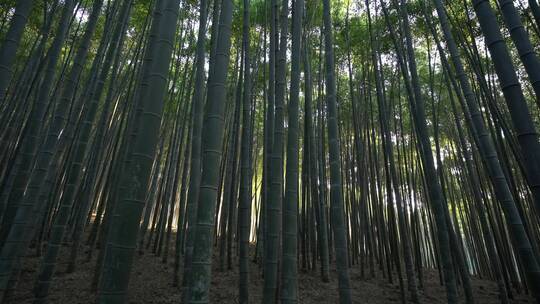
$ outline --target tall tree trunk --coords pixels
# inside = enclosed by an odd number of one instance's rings
[[[330,189],[332,228],[334,233],[334,237],[336,256],[336,261],[338,276],[339,300],[341,304],[352,303],[350,281],[348,266],[348,257],[347,234],[344,216],[344,212],[342,192],[341,169],[340,157],[341,153],[338,126],[338,114],[336,96],[335,68],[333,47],[333,39],[330,0],[323,0],[323,17],[325,44],[326,91],[326,97],[328,116],[328,132],[330,168]]]
[[[22,37],[24,32],[24,29],[26,24],[34,2],[34,0],[19,0],[17,3],[10,25],[0,49],[0,104],[4,101],[13,73],[12,67],[15,61],[16,54]]]
[[[187,303],[189,296],[189,286],[190,272],[192,265],[194,238],[194,227],[197,216],[197,209],[199,197],[199,191],[201,171],[201,139],[203,119],[204,94],[205,92],[204,87],[205,73],[204,69],[207,14],[207,0],[201,0],[199,6],[199,25],[196,49],[195,76],[195,81],[192,101],[193,107],[193,117],[192,138],[190,160],[190,177],[188,194],[186,204],[186,218],[185,222],[186,247],[184,257],[184,270],[182,280],[182,303]]]
[[[290,97],[288,107],[288,128],[286,158],[286,169],[285,198],[283,204],[283,223],[282,236],[283,240],[282,253],[283,260],[282,267],[282,286],[281,303],[298,303],[298,278],[297,274],[298,268],[297,258],[298,252],[297,248],[298,242],[298,220],[297,216],[298,212],[299,166],[299,112],[300,73],[302,38],[302,21],[304,0],[296,0],[293,2],[292,19],[292,30],[291,69]]]
[[[396,204],[398,219],[398,224],[403,251],[408,288],[412,302],[419,303],[416,278],[413,267],[413,260],[410,240],[405,215],[405,208],[403,199],[397,174],[392,141],[390,132],[390,128],[387,113],[388,110],[382,86],[383,83],[378,63],[378,44],[372,33],[371,24],[371,19],[369,11],[369,4],[366,2],[368,9],[368,23],[369,27],[372,52],[372,57],[375,79],[377,97],[379,104],[379,118],[381,125],[383,142],[383,146],[385,150],[385,156],[389,169],[391,183],[386,186],[393,189],[389,199],[393,198]]]
[[[23,160],[23,166],[19,169],[12,192],[9,197],[7,209],[3,217],[1,238],[3,246],[0,258],[0,287],[1,297],[5,297],[9,287],[8,282],[17,278],[12,275],[17,275],[18,259],[23,253],[30,241],[32,229],[31,215],[46,171],[53,156],[49,151],[56,146],[58,133],[63,125],[61,121],[51,128],[53,136],[48,136],[37,158],[34,171],[29,175],[37,145],[43,140],[38,137],[43,125],[43,119],[49,99],[49,95],[61,49],[68,30],[68,22],[72,14],[75,4],[73,0],[69,0],[65,2],[55,38],[48,53],[47,67],[45,71],[45,75],[37,96],[34,112],[30,122],[31,126],[23,142],[23,152],[27,158]],[[71,99],[66,104],[62,104],[63,108],[58,110],[57,115],[68,109]]]
[[[317,146],[315,141],[313,115],[312,102],[312,84],[309,50],[307,42],[304,48],[303,60],[304,66],[304,73],[305,77],[304,84],[305,88],[304,92],[305,98],[305,127],[306,137],[304,140],[305,150],[309,151],[309,170],[310,180],[311,200],[318,210],[317,215],[317,221],[318,246],[321,263],[321,277],[323,282],[329,282],[329,267],[327,217],[326,216],[324,201],[320,196],[319,191],[319,169],[317,165],[318,161],[317,156]],[[304,41],[307,41],[307,37],[304,37]]]
[[[240,276],[239,283],[239,303],[244,304],[249,303],[249,247],[251,224],[251,216],[252,212],[251,208],[252,202],[250,184],[251,176],[251,149],[252,143],[251,132],[251,109],[252,97],[251,93],[252,87],[251,80],[250,43],[250,0],[243,0],[243,35],[242,33],[244,56],[244,79],[242,116],[241,153],[240,157],[241,161],[239,207],[239,272]]]
[[[519,257],[524,266],[526,274],[526,278],[534,295],[538,299],[539,295],[538,284],[539,280],[540,270],[528,237],[524,228],[513,197],[504,174],[496,151],[492,140],[487,131],[476,100],[462,63],[459,56],[459,53],[450,28],[444,7],[441,0],[434,0],[441,25],[450,53],[453,64],[470,114],[470,118],[479,141],[478,147],[487,167],[497,197],[505,213],[507,220],[510,224],[510,231]],[[476,9],[480,9],[476,5]]]
[[[409,85],[406,74],[407,69],[404,65],[403,59],[399,60],[406,82],[410,103],[411,111],[419,143],[420,154],[429,198],[433,211],[437,227],[437,232],[440,256],[445,280],[448,303],[457,303],[457,291],[452,261],[449,241],[448,228],[449,223],[446,222],[442,192],[441,186],[438,180],[437,176],[430,143],[422,94],[420,88],[420,84],[418,76],[416,61],[408,18],[406,2],[401,0],[400,7],[406,43],[406,53],[411,81]],[[387,14],[386,9],[383,3],[383,9],[386,16]],[[397,45],[396,52],[400,53]]]
[[[197,211],[197,218],[194,229],[194,248],[193,259],[189,282],[189,303],[208,303],[210,286],[214,223],[219,180],[219,169],[222,156],[222,148],[226,90],[225,86],[229,64],[231,40],[231,29],[233,5],[232,0],[223,0],[222,3],[219,24],[217,31],[216,46],[215,59],[213,59],[213,74],[209,76],[208,85],[208,92],[204,125],[204,129],[213,131],[205,135],[205,140],[202,146],[202,171],[199,192],[199,201]]]
[[[281,5],[279,50],[277,56],[277,60],[275,88],[275,111],[272,149],[270,157],[271,168],[270,173],[270,191],[266,205],[267,214],[266,218],[267,230],[265,241],[266,250],[265,253],[264,276],[263,303],[268,304],[272,304],[276,303],[278,294],[279,266],[280,232],[282,228],[283,183],[284,117],[284,113],[286,77],[286,59],[288,28],[288,13],[289,11],[288,0],[283,0]]]
[[[118,201],[114,209],[108,240],[105,257],[98,297],[98,303],[124,302],[129,282],[130,273],[136,246],[139,227],[147,191],[155,153],[167,87],[167,76],[173,47],[173,43],[180,4],[178,0],[167,0],[155,44],[155,49],[145,94],[139,95],[140,104],[143,108],[139,123],[139,132],[132,143],[131,154],[127,159],[123,172],[120,178]]]

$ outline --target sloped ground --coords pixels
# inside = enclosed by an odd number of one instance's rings
[[[137,255],[131,278],[129,296],[129,304],[142,303],[180,303],[181,293],[180,287],[172,287],[173,267],[174,259],[172,254],[167,265],[162,263],[160,258],[151,253],[147,253],[142,256]],[[62,260],[52,285],[49,303],[69,304],[88,303],[95,303],[95,296],[90,287],[94,269],[94,263],[84,262],[85,254],[81,252],[80,262],[76,271],[70,274],[65,273],[65,260]],[[352,268],[351,272],[352,294],[354,303],[401,303],[398,283],[390,284],[379,274],[374,278],[362,279],[359,269]],[[335,270],[331,268],[331,282],[325,283],[320,281],[318,271],[306,273],[299,272],[299,303],[338,303],[337,279],[335,275]],[[211,296],[211,303],[238,303],[238,275],[237,260],[231,271],[219,272],[216,263],[218,259],[214,259],[214,267],[212,275]],[[32,303],[33,297],[32,289],[40,259],[33,257],[29,257],[24,260],[20,281],[9,303],[15,304]],[[433,270],[427,270],[425,277],[425,286],[421,292],[421,303],[446,303],[444,287],[440,286],[437,272]],[[480,304],[499,303],[495,284],[489,281],[473,279],[475,300]],[[251,262],[250,295],[252,304],[261,302],[263,282],[260,273],[259,267]],[[509,303],[533,303],[533,300],[522,295]],[[61,256],[66,257],[67,250]]]

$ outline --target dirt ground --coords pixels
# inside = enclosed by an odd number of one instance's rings
[[[131,277],[129,295],[129,303],[180,303],[181,289],[172,285],[174,258],[171,254],[168,264],[163,264],[160,258],[151,253],[147,253],[141,256],[137,255]],[[91,290],[90,285],[94,269],[94,263],[84,262],[86,256],[81,251],[80,260],[77,269],[74,273],[65,274],[66,263],[62,260],[52,284],[49,303],[67,304],[90,303],[95,303],[95,295]],[[400,303],[400,295],[398,283],[390,284],[378,272],[375,278],[362,279],[359,269],[353,267],[350,271],[353,303]],[[327,283],[321,282],[318,270],[308,273],[300,271],[299,276],[299,303],[338,303],[337,280],[335,270],[331,269],[331,282]],[[214,268],[212,273],[211,298],[211,303],[238,303],[238,269],[236,264],[231,271],[219,272],[214,258]],[[32,303],[33,298],[32,287],[36,278],[36,270],[39,265],[39,258],[29,257],[23,261],[23,266],[19,284],[12,296],[10,303],[19,304]],[[425,286],[420,292],[421,303],[446,303],[444,287],[440,285],[437,272],[433,270],[425,270]],[[495,283],[474,278],[473,281],[476,303],[482,304],[499,303]],[[263,282],[260,273],[260,269],[255,263],[251,263],[250,291],[251,303],[261,303]],[[533,303],[532,299],[519,294],[511,303]],[[62,256],[68,256],[65,251]]]

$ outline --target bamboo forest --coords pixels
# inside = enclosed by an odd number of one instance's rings
[[[0,303],[24,304],[257,303],[264,304],[325,303],[448,303],[485,304],[540,303],[540,2],[533,0],[0,0]]]

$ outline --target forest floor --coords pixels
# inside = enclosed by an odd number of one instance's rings
[[[129,304],[142,303],[180,303],[181,289],[172,285],[174,256],[172,253],[167,264],[162,263],[162,259],[151,253],[136,256],[130,282],[129,297]],[[61,260],[51,286],[49,304],[62,304],[95,303],[95,294],[90,287],[95,265],[94,261],[85,263],[86,255],[81,251],[79,263],[75,272],[69,274],[65,273],[66,265],[66,259]],[[390,303],[400,303],[400,290],[398,283],[391,284],[383,278],[381,273],[376,273],[375,278],[362,278],[359,267],[353,267],[350,272],[352,289],[352,298],[354,303],[371,303],[375,304]],[[335,269],[331,269],[331,279],[330,283],[324,283],[320,280],[319,271],[299,272],[299,303],[338,303],[337,279]],[[238,303],[238,266],[236,260],[231,271],[219,272],[216,257],[214,263],[210,293],[211,303]],[[33,297],[32,288],[36,278],[40,259],[35,257],[26,257],[22,264],[22,270],[18,286],[12,295],[10,303],[17,304],[32,303]],[[439,284],[439,278],[436,270],[426,270],[424,278],[425,286],[420,292],[420,303],[446,303],[444,287]],[[499,303],[496,286],[494,282],[473,278],[473,284],[476,303],[481,304]],[[261,303],[263,283],[258,264],[250,263],[251,267],[250,286],[250,303]],[[509,303],[533,303],[532,299],[523,295],[519,295]],[[63,248],[61,257],[68,257],[69,253],[67,248]]]

